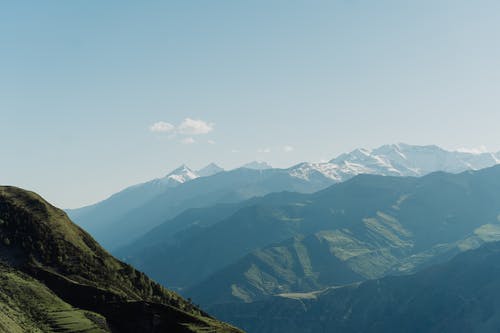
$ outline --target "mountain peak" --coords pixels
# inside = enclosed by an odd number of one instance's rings
[[[209,164],[201,169],[197,171],[197,173],[200,177],[204,177],[211,176],[224,171],[224,169],[213,162]]]
[[[185,172],[193,171],[185,164],[181,164],[181,165],[169,173],[168,175],[177,174]]]
[[[272,167],[271,165],[264,161],[253,161],[251,162],[246,164],[241,167],[244,168],[258,170],[262,170],[271,169]]]
[[[178,183],[183,183],[185,182],[199,177],[199,175],[194,171],[184,164],[183,164],[168,174],[164,179],[165,180],[172,180]]]

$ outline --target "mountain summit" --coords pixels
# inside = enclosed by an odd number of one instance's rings
[[[244,168],[256,170],[261,170],[272,169],[272,166],[266,162],[264,161],[253,161],[243,165],[242,168]]]
[[[216,164],[214,163],[210,163],[210,164],[201,169],[197,171],[198,176],[203,177],[211,176],[224,171],[224,169]]]
[[[173,181],[174,182],[181,184],[199,177],[199,175],[194,171],[184,164],[183,164],[171,172],[166,176],[158,181],[168,183]]]

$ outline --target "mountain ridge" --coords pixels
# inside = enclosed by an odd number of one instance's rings
[[[35,291],[46,287],[58,297],[52,300],[59,302],[64,308],[69,303],[72,307],[95,313],[105,318],[106,323],[100,328],[105,331],[128,332],[175,329],[180,332],[201,331],[206,328],[215,327],[228,332],[236,332],[237,330],[215,320],[207,315],[197,307],[173,292],[169,291],[129,265],[118,261],[108,253],[87,233],[69,220],[66,214],[48,203],[35,193],[8,186],[1,186],[0,191],[0,260],[2,264],[0,275],[23,281]],[[33,308],[33,304],[28,303],[27,311]],[[156,322],[150,320],[156,316]],[[50,317],[50,312],[45,314]]]
[[[235,324],[238,324],[250,333],[263,333],[280,332],[323,333],[335,331],[350,333],[373,332],[436,332],[451,333],[460,332],[492,333],[497,331],[500,320],[500,303],[498,299],[500,284],[497,277],[500,273],[500,242],[483,244],[480,248],[461,253],[444,263],[436,265],[410,275],[400,276],[391,276],[345,286],[330,288],[309,293],[281,294],[258,302],[235,304],[222,304],[212,307],[212,312]]]
[[[435,153],[436,152],[458,156],[465,160],[474,159],[474,157],[479,157],[484,160],[481,164],[472,163],[472,164],[461,163],[473,170],[479,169],[496,164],[500,163],[500,152],[471,152],[456,150],[447,150],[435,145],[429,145],[423,146],[400,143],[395,144],[387,144],[373,149],[361,148],[355,149],[348,153],[343,153],[327,162],[302,162],[290,167],[281,170],[287,170],[299,177],[297,170],[304,165],[317,166],[317,168],[312,168],[333,179],[339,178],[326,171],[320,169],[340,169],[339,164],[346,163],[356,164],[355,161],[359,159],[360,154],[376,159],[380,159],[380,154],[387,155],[403,155],[404,160],[406,158],[400,151],[413,149],[420,150],[430,150]],[[215,163],[212,162],[199,170],[194,171],[184,164],[173,170],[164,177],[130,186],[130,187],[139,186],[150,182],[163,180],[170,177],[174,179],[184,170],[193,175],[182,182],[191,180],[201,176],[211,176],[216,173],[205,173],[205,169],[213,168],[219,172],[226,171]],[[266,162],[262,161],[254,161],[237,168],[247,168],[259,170],[274,168]],[[399,175],[414,176],[420,176],[435,171],[448,171],[435,168],[432,170],[426,170],[422,171],[407,169],[414,173],[403,174],[399,171]],[[373,173],[360,171],[370,171],[367,169],[352,167],[355,168],[350,172],[344,171],[346,174]],[[68,211],[73,211],[84,208],[84,207],[73,209],[65,209]],[[454,167],[461,171],[465,171],[465,169]],[[381,164],[388,164],[387,162]]]
[[[185,166],[177,169],[178,174],[167,176],[167,183],[176,185],[163,186],[160,179],[129,188],[94,206],[67,211],[74,221],[92,233],[94,237],[107,248],[112,250],[131,242],[168,219],[172,218],[186,209],[206,207],[219,203],[230,203],[285,190],[309,193],[324,189],[332,184],[345,181],[359,174],[374,174],[390,176],[420,176],[436,171],[443,171],[456,173],[470,169],[478,169],[496,164],[500,160],[490,153],[477,154],[458,152],[450,152],[436,146],[415,146],[399,144],[382,146],[373,150],[359,149],[339,156],[329,162],[319,163],[301,163],[287,169],[272,169],[254,170],[243,168],[226,171],[217,170],[210,176],[200,177],[193,171]]]

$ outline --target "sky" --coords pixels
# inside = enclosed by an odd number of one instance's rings
[[[486,147],[491,151],[500,151],[500,1],[424,0],[365,1],[359,0],[264,0],[244,1],[226,0],[114,1],[89,0],[47,1],[13,1],[0,3],[0,182],[36,191],[59,207],[73,208],[96,202],[127,186],[163,176],[184,162],[195,170],[213,161],[228,170],[254,160],[264,160],[277,167],[287,167],[299,162],[328,160],[341,153],[360,147],[373,148],[386,143],[436,144],[448,149]]]

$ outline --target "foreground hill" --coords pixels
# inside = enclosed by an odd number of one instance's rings
[[[323,189],[334,183],[345,181],[359,174],[372,174],[390,176],[421,176],[437,171],[456,173],[468,170],[474,170],[492,166],[500,162],[500,154],[487,153],[477,154],[444,150],[436,146],[418,146],[403,144],[393,144],[380,147],[372,150],[358,149],[323,163],[301,163],[286,169],[268,169],[267,165],[251,164],[244,168],[224,172],[221,168],[213,165],[196,172],[184,166],[175,170],[163,178],[130,187],[97,204],[74,210],[68,210],[68,214],[74,221],[92,234],[105,248],[112,250],[131,242],[144,234],[154,227],[188,209],[207,207],[219,203],[232,203],[273,192],[290,191],[309,193]],[[261,169],[251,171],[248,167]]]
[[[0,309],[0,329],[6,332],[40,331],[45,332],[105,331],[120,332],[199,332],[204,331],[237,332],[239,331],[210,317],[194,305],[154,282],[142,273],[112,257],[85,232],[70,221],[64,212],[50,205],[36,194],[13,187],[0,187]]]
[[[343,332],[347,333],[376,332],[436,332],[445,333],[474,332],[489,333],[497,332],[500,325],[500,242],[487,243],[478,249],[465,252],[457,256],[447,263],[429,268],[413,275],[396,277],[388,277],[352,285],[305,294],[288,294],[272,297],[266,300],[253,303],[232,304],[216,306],[211,310],[222,318],[242,327],[250,332],[261,333],[289,332],[312,333]]]
[[[443,261],[463,250],[474,248],[487,241],[500,240],[500,166],[459,174],[435,173],[421,178],[362,175],[314,194],[278,193],[240,203],[235,206],[223,206],[189,211],[162,225],[137,242],[117,252],[120,258],[124,258],[166,285],[173,286],[203,305],[231,302],[251,302],[275,294],[290,292],[304,292],[367,279],[379,278],[388,274],[412,272],[434,263]],[[175,232],[181,223],[185,229]]]

